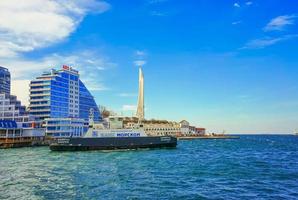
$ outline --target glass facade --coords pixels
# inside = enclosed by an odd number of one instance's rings
[[[78,118],[83,119],[87,121],[89,118],[90,109],[94,111],[94,121],[100,121],[101,119],[98,107],[92,95],[91,94],[79,78],[79,72],[67,66],[63,66],[62,70],[51,70],[51,72],[47,72],[42,74],[42,76],[36,78],[35,80],[31,81],[30,88],[30,104],[29,109],[31,114],[41,119],[52,118]]]
[[[10,72],[5,68],[0,66],[0,93],[10,94],[10,87],[11,81]]]
[[[49,118],[45,120],[46,134],[49,137],[82,137],[87,130],[88,130],[88,123],[84,122],[86,121],[82,119],[66,118]]]
[[[85,119],[90,117],[89,116],[91,111],[90,110],[91,107],[92,109],[94,119],[94,121],[100,121],[101,119],[100,113],[99,109],[92,96],[85,86],[81,80],[79,82],[80,93],[79,96],[79,104],[80,108],[79,113],[80,117]]]

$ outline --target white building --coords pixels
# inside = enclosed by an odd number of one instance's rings
[[[147,120],[142,120],[140,123],[137,117],[131,117],[133,118],[127,117],[123,119],[124,128],[132,128],[136,127],[141,126],[148,135],[157,136],[164,136],[168,135],[172,136],[176,136],[180,134],[181,134],[180,125],[180,124],[176,122],[172,122],[164,120],[153,120],[155,119]]]
[[[3,93],[1,94],[0,95],[0,119],[5,120],[12,120],[18,122],[27,122],[29,117],[28,112],[27,114],[25,106],[22,106],[20,101],[18,101],[16,96],[8,94]]]
[[[41,126],[41,122],[37,122],[33,116],[30,116],[26,110],[25,106],[22,106],[20,101],[17,100],[16,96],[2,93],[0,96],[0,144],[1,142],[0,149],[3,145],[8,147],[13,146],[23,145],[29,143],[40,141],[44,140],[44,130]]]
[[[88,121],[87,123],[84,119],[70,118],[47,118],[45,120],[46,136],[49,137],[81,137],[87,132],[88,128]]]

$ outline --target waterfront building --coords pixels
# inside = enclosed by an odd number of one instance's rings
[[[189,135],[189,131],[190,133],[189,128],[190,125],[188,121],[184,120],[183,119],[180,123],[181,133],[183,135]]]
[[[124,128],[134,128],[139,126],[140,124],[144,130],[148,135],[155,136],[176,136],[181,135],[180,123],[168,121],[166,120],[157,120],[153,119],[149,120],[142,120],[141,124],[139,122],[139,118],[135,117],[124,117],[123,120]],[[110,125],[113,120],[112,121],[110,116]]]
[[[138,117],[133,117],[115,116],[111,116],[109,117],[104,119],[100,126],[102,126],[102,128],[111,129],[125,129],[129,130],[134,129],[138,129],[140,128],[144,130],[147,135],[151,136],[176,136],[181,135],[180,124],[176,122],[172,122],[164,120],[145,120],[145,119],[140,122]],[[96,124],[92,125],[96,127]]]
[[[10,94],[10,89],[11,85],[10,87],[11,81],[10,72],[5,68],[0,66],[0,93],[3,93]]]
[[[177,136],[181,134],[181,131],[179,123],[175,122],[171,122],[166,120],[147,120],[144,124],[144,129],[149,135],[156,136]]]
[[[178,123],[178,122],[163,120],[158,120],[154,119],[148,120],[144,119],[140,124],[140,122],[138,117],[121,117],[123,118],[117,121],[123,121],[123,124],[124,128],[133,128],[137,127],[141,125],[144,129],[144,131],[150,135],[155,136],[196,136],[201,135],[201,136],[205,135],[205,128],[198,128],[194,126],[190,126],[189,122],[185,120],[182,120],[182,121]],[[121,126],[120,124],[115,124],[113,121],[114,116],[109,118],[110,123],[110,127],[113,126],[113,128],[117,128]]]
[[[25,106],[21,105],[21,103],[17,98],[16,96],[8,94],[4,93],[0,94],[0,120],[9,121],[13,121],[17,123],[19,128],[40,128],[42,127],[42,123],[41,121],[37,121],[35,117],[29,114],[28,110],[27,112]]]
[[[200,128],[193,126],[191,126],[189,122],[185,120],[182,120],[180,123],[181,133],[183,136],[200,135],[205,135],[205,133],[206,129],[204,128]]]
[[[18,125],[20,127],[24,128],[28,128],[32,127],[33,128],[41,128],[42,126],[42,121],[38,121],[34,116],[30,115],[28,111],[26,111],[26,107],[22,105],[20,101],[19,100],[18,101],[16,96],[9,94],[2,93],[1,95],[0,93],[0,120],[9,121],[15,121]]]
[[[19,122],[28,122],[29,120],[29,116],[25,106],[22,106],[20,101],[19,100],[18,101],[16,96],[5,93],[1,93],[0,96],[0,119],[3,120],[9,120]]]
[[[196,134],[201,135],[206,135],[206,129],[204,128],[196,128]]]
[[[9,120],[0,120],[0,148],[21,147],[27,146],[38,145],[43,144],[44,138],[44,130],[40,128],[23,128],[21,124],[16,122],[17,121]]]
[[[29,114],[26,110],[25,106],[22,106],[20,101],[18,100],[16,96],[5,93],[1,93],[0,96],[0,148],[17,147],[26,146],[30,146],[35,144],[39,144],[43,141],[45,134],[44,128],[42,128],[42,122],[36,121],[34,117],[29,115]]]
[[[189,135],[202,135],[200,136],[205,135],[205,130],[206,132],[205,128],[198,128],[194,126],[189,126]]]
[[[83,119],[69,118],[47,118],[46,120],[45,118],[46,135],[49,137],[82,137],[87,131],[89,126],[87,122]]]
[[[21,128],[19,128],[16,122],[11,120],[0,120],[0,137],[9,137],[20,136],[21,134]]]
[[[94,117],[94,121],[100,121],[101,119],[100,113],[97,105],[93,97],[79,77],[79,72],[75,70],[70,67],[64,65],[61,70],[57,70],[53,69],[49,72],[45,72],[30,83],[30,103],[29,108],[30,114],[34,115],[42,120],[49,118],[79,118],[88,121],[90,111],[92,110]]]

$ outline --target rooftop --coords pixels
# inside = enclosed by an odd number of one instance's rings
[[[10,71],[6,68],[1,66],[0,65],[0,70],[2,70],[8,72]]]

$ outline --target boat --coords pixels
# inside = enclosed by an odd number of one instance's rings
[[[144,78],[143,73],[141,67],[139,69],[139,91],[137,111],[136,115],[138,120],[136,124],[131,124],[127,127],[124,122],[124,117],[118,116],[112,116],[105,119],[106,121],[99,122],[95,123],[93,110],[90,110],[89,121],[89,127],[87,133],[82,137],[77,137],[59,138],[51,142],[50,147],[51,151],[66,151],[89,150],[106,150],[129,149],[150,148],[177,147],[177,138],[169,135],[164,135],[160,136],[154,135],[150,135],[147,129],[144,129],[144,121],[145,123],[144,114]],[[161,126],[159,129],[163,129]]]
[[[50,150],[55,151],[75,151],[98,150],[109,150],[130,149],[153,148],[175,148],[177,145],[177,138],[172,136],[152,136],[146,133],[141,123],[137,126],[130,128],[124,128],[122,122],[124,117],[111,117],[107,128],[103,123],[91,124],[86,134],[82,137],[78,137],[58,138],[52,141],[50,145]]]

